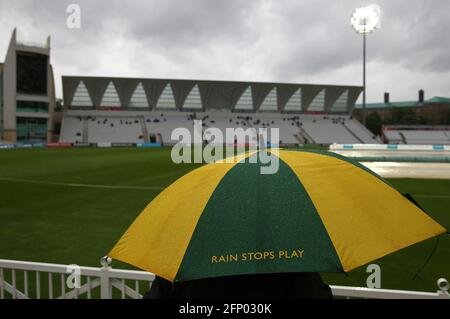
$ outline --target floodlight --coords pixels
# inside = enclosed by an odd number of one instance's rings
[[[350,20],[353,27],[357,33],[363,35],[363,98],[362,121],[365,126],[366,118],[366,65],[366,35],[372,32],[376,29],[380,28],[381,24],[380,19],[380,8],[377,4],[373,4],[363,7],[357,8],[354,12]]]
[[[369,6],[357,8],[354,12],[350,20],[352,25],[357,33],[364,34],[372,33],[375,29],[380,28],[380,10],[378,5],[369,5]]]

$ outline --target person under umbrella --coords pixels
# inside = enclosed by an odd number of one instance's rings
[[[182,298],[192,296],[262,297],[327,298],[332,294],[320,278],[319,273],[347,273],[372,261],[424,240],[443,234],[447,231],[417,206],[402,195],[385,180],[356,161],[330,152],[281,150],[270,150],[279,160],[279,170],[272,174],[261,174],[261,169],[265,164],[254,160],[258,153],[245,154],[247,158],[236,161],[222,161],[202,166],[181,177],[155,197],[127,230],[110,252],[108,256],[158,275],[153,288],[145,297],[151,298],[162,297]]]
[[[173,284],[169,281],[157,276],[154,281],[150,290],[144,295],[144,299],[228,299],[232,298],[251,299],[289,299],[293,298],[298,299],[332,299],[332,293],[330,287],[323,282],[319,273],[279,273],[275,274],[255,274],[212,278],[181,282]]]

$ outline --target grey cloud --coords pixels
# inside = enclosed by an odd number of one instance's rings
[[[13,26],[32,36],[52,35],[52,59],[57,77],[63,74],[110,75],[188,78],[230,79],[290,82],[288,81],[329,83],[346,79],[343,84],[358,84],[361,77],[362,39],[351,28],[349,19],[354,8],[367,3],[359,0],[318,1],[314,0],[248,0],[172,0],[128,1],[56,0],[27,1],[1,0],[0,5],[0,53],[5,52]],[[436,86],[436,93],[450,95],[450,88],[443,89],[443,84],[450,81],[450,60],[447,53],[450,48],[450,38],[447,34],[450,24],[447,14],[450,10],[450,3],[446,1],[423,1],[375,0],[382,8],[382,28],[368,36],[368,62],[386,66],[389,70],[370,70],[372,78],[396,76],[405,68],[410,76],[391,89],[399,92],[398,96],[416,95],[408,91],[417,84],[431,90]],[[66,29],[66,6],[71,3],[78,3],[82,10],[82,30]],[[378,100],[386,88],[376,83],[370,88],[369,99]],[[418,78],[411,78],[411,74],[416,74]]]

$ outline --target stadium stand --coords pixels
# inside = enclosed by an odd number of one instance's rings
[[[450,127],[444,126],[384,126],[383,129],[383,135],[386,142],[392,144],[406,144],[425,145],[429,144],[434,145],[450,145]]]
[[[312,142],[318,144],[330,144],[338,140],[343,142],[339,143],[359,143],[360,141],[345,128],[342,123],[343,120],[342,117],[336,118],[332,118],[326,117],[324,118],[318,117],[314,118],[302,119],[300,123],[305,131],[311,136],[313,140]]]
[[[208,128],[215,127],[221,130],[224,135],[226,128],[241,128],[245,129],[252,128],[279,128],[279,141],[271,141],[270,130],[268,134],[268,141],[287,146],[291,146],[308,143],[312,144],[353,143],[380,143],[358,122],[349,116],[339,115],[340,116],[303,114],[298,115],[278,113],[235,113],[227,111],[192,112],[160,111],[146,112],[111,112],[101,111],[89,112],[93,115],[79,115],[81,111],[69,112],[64,116],[60,138],[60,142],[81,143],[139,143],[148,142],[153,135],[158,142],[168,145],[175,143],[171,138],[172,131],[180,127],[188,129],[193,137],[194,119],[202,121],[204,131]],[[257,142],[256,134],[250,134],[250,142]]]
[[[390,143],[391,144],[405,144],[405,142],[401,135],[400,136],[400,131],[390,130],[383,132],[386,142]]]
[[[189,113],[173,112],[167,112],[162,111],[158,112],[151,112],[149,116],[144,116],[145,123],[145,127],[149,135],[161,135],[161,142],[170,144],[172,131],[178,127],[182,127],[188,129],[193,136],[193,119],[188,118]]]
[[[68,142],[75,143],[83,143],[83,127],[84,119],[81,117],[73,117],[67,116],[63,117],[60,136],[61,136],[61,140],[64,140]]]
[[[59,142],[82,143],[142,143],[155,142],[167,145],[177,143],[170,138],[175,128],[185,128],[194,133],[193,120],[202,120],[202,132],[196,132],[201,136],[204,131],[211,127],[219,128],[224,136],[227,128],[236,129],[245,129],[279,128],[278,141],[272,141],[270,129],[266,141],[284,146],[295,146],[301,144],[363,143],[380,143],[377,139],[355,119],[350,116],[355,102],[361,91],[361,87],[298,84],[217,81],[82,77],[63,77],[63,86],[65,111]],[[246,143],[258,143],[257,130],[248,130]]]
[[[360,143],[369,144],[378,144],[382,141],[362,125],[358,120],[354,119],[352,120],[344,122],[344,126],[348,128],[351,132],[355,134],[360,141]]]
[[[135,118],[125,117],[103,117],[95,116],[87,119],[88,127],[87,131],[88,141],[90,143],[103,143],[107,142],[118,143],[144,143],[144,133],[142,129],[141,119],[134,117]]]

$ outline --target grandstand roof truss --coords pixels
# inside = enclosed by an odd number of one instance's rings
[[[270,83],[191,80],[151,79],[124,78],[88,77],[62,76],[63,84],[64,105],[74,109],[81,108],[80,101],[77,101],[81,93],[87,107],[95,108],[101,106],[120,107],[124,109],[138,109],[143,110],[160,109],[197,110],[224,109],[249,112],[254,111],[301,113],[314,112],[337,113],[350,113],[359,95],[362,91],[362,87],[352,86]],[[299,107],[295,106],[301,101]]]

